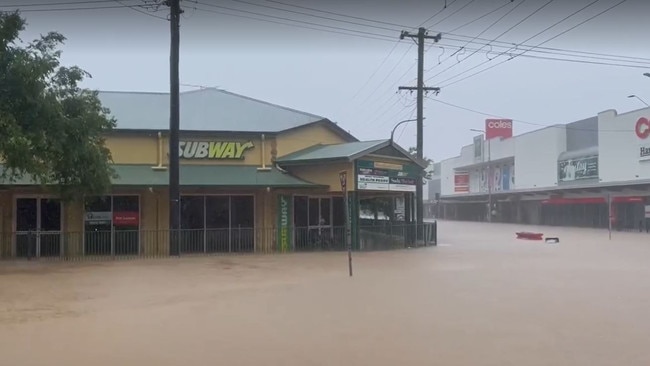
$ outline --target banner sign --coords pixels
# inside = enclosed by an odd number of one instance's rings
[[[293,208],[292,196],[280,194],[278,197],[278,212],[277,216],[278,220],[277,225],[277,245],[281,252],[286,252],[292,248],[292,234],[290,230],[293,219],[292,207]]]
[[[454,177],[454,192],[457,193],[468,193],[469,191],[470,177],[469,172],[468,172],[462,171],[464,172],[455,172]]]
[[[598,156],[591,156],[587,157],[583,157],[574,159],[567,159],[558,162],[558,182],[567,182],[586,179],[594,179],[598,178]]]
[[[510,165],[506,165],[501,168],[502,178],[501,183],[501,187],[503,191],[507,191],[510,190]]]
[[[180,158],[189,159],[244,159],[245,152],[253,148],[254,144],[250,141],[246,142],[224,141],[179,141],[179,154]]]
[[[117,226],[139,226],[139,212],[135,211],[136,212],[113,212],[112,216],[113,224]]]
[[[362,190],[375,190],[405,192],[416,192],[416,184],[418,177],[418,169],[412,166],[369,161],[357,161],[358,168],[357,173],[357,189]]]
[[[486,119],[485,124],[485,132],[487,140],[495,138],[511,138],[513,135],[513,121],[510,119]]]

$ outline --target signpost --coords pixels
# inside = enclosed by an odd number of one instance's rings
[[[345,209],[345,237],[348,254],[349,275],[351,278],[353,274],[352,267],[351,244],[351,236],[350,213],[350,207],[347,188],[347,171],[341,171],[339,174],[340,182],[342,191],[344,195]]]
[[[608,213],[608,222],[609,220],[608,226],[609,236],[609,240],[611,240],[612,222],[612,221],[614,217],[612,211],[612,200],[611,193],[607,195]]]

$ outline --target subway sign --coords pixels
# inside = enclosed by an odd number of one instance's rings
[[[254,144],[250,141],[246,142],[228,141],[179,141],[179,157],[185,159],[243,159],[246,152],[254,147]]]

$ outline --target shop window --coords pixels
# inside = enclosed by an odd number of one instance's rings
[[[332,249],[336,248],[337,243],[341,242],[345,223],[345,208],[342,197],[318,197],[294,196],[294,236],[297,250]]]
[[[139,248],[139,225],[140,211],[139,196],[131,195],[91,197],[86,199],[84,206],[84,249],[86,255],[129,255],[138,254]]]
[[[181,250],[185,253],[214,252],[241,252],[254,250],[254,197],[250,195],[234,196],[222,196],[181,196]]]

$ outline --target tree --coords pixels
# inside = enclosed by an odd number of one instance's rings
[[[432,164],[433,166],[433,160],[425,156],[424,155],[423,160],[427,163],[428,167],[425,171],[424,179],[425,179],[424,183],[426,184],[426,180],[430,180],[432,179],[433,169]],[[408,150],[409,154],[414,158],[417,158],[417,148],[415,147],[410,147]]]
[[[19,13],[0,12],[0,132],[0,179],[14,181],[20,177],[28,177],[40,184],[54,184],[59,193],[66,199],[85,194],[100,194],[107,191],[115,174],[111,166],[112,161],[110,151],[106,148],[103,136],[115,126],[115,121],[108,116],[109,110],[102,107],[96,92],[80,88],[79,83],[91,75],[76,66],[66,67],[60,65],[61,52],[58,48],[64,43],[65,37],[53,31],[25,45],[18,34],[25,29],[26,23]]]

